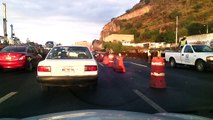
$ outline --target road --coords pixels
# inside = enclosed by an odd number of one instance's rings
[[[180,66],[175,69],[166,66],[166,81],[167,85],[166,89],[155,89],[150,87],[150,74],[151,68],[147,63],[142,60],[127,59],[124,61],[127,72],[125,73],[117,73],[111,68],[106,67],[101,63],[99,63],[99,79],[97,89],[96,91],[88,87],[78,88],[80,87],[66,87],[68,88],[53,87],[47,93],[42,92],[39,85],[36,81],[36,71],[29,73],[22,71],[14,71],[0,72],[0,118],[10,117],[11,118],[23,118],[38,115],[58,112],[78,110],[99,109],[133,111],[147,113],[170,112],[190,114],[194,114],[213,118],[213,71],[201,72],[197,72],[192,68],[185,66]]]

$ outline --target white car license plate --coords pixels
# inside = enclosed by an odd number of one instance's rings
[[[62,72],[75,72],[74,68],[72,67],[63,67],[62,70]]]

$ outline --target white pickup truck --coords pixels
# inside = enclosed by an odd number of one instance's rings
[[[195,68],[199,71],[203,71],[208,67],[209,67],[213,68],[213,50],[209,47],[205,45],[195,44],[186,44],[182,49],[182,50],[175,52],[170,51],[166,52],[165,53],[165,60],[170,63],[171,68],[172,67],[176,67],[177,64],[179,64],[195,66]]]

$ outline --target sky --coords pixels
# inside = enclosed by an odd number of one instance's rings
[[[95,39],[100,39],[100,33],[105,24],[107,24],[113,18],[122,15],[128,9],[132,8],[132,7],[141,0],[1,0],[1,2],[6,2],[7,6],[7,20],[8,36],[10,37],[11,30],[9,25],[13,24],[14,28],[15,35],[24,43],[29,38],[30,41],[36,42],[40,44],[45,44],[46,41],[54,41],[63,45],[71,45],[76,42],[83,41],[87,41],[91,42]],[[2,29],[0,29],[0,35],[4,36],[3,35],[3,24],[1,24]],[[3,18],[3,14],[1,14],[0,18]]]

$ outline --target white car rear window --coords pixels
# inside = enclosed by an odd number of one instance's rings
[[[62,46],[60,47],[54,47],[49,53],[47,57],[47,59],[92,59],[92,56],[87,47],[66,47]]]

